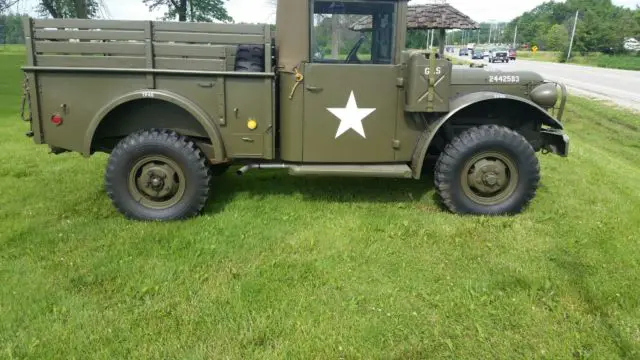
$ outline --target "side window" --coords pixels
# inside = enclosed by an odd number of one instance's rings
[[[311,35],[311,61],[317,63],[360,64],[391,64],[393,60],[395,31],[394,32],[395,7],[394,3],[376,1],[358,2],[317,0],[312,0],[313,8]]]

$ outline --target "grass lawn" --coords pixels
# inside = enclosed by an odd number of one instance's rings
[[[526,51],[518,50],[517,53],[517,59],[533,60],[537,61],[550,62],[558,62],[559,53],[554,51],[537,51],[534,55],[534,53],[530,51]]]
[[[453,65],[469,65],[473,63],[473,61],[456,57],[452,55],[446,54],[445,57],[451,61]]]
[[[251,172],[240,178],[230,173],[215,180],[212,196],[203,216],[180,223],[145,223],[125,221],[112,207],[102,187],[106,155],[85,159],[76,154],[48,155],[46,146],[37,146],[23,135],[29,126],[18,119],[22,54],[0,56],[0,359],[228,359],[339,359],[370,358],[401,359],[638,359],[640,355],[640,117],[576,97],[569,100],[566,125],[572,140],[570,157],[540,156],[543,176],[537,198],[522,216],[501,218],[459,217],[441,210],[436,204],[430,179],[420,182],[383,179],[329,179],[295,178],[277,171]]]
[[[574,64],[598,67],[631,70],[640,70],[640,56],[628,55],[607,55],[600,53],[594,53],[584,56],[576,54],[572,56],[569,63]],[[551,51],[539,51],[535,54],[529,51],[518,51],[517,56],[522,59],[549,62],[559,62],[558,60],[559,52]]]

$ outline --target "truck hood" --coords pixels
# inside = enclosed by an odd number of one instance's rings
[[[464,66],[453,66],[451,85],[478,85],[495,84],[491,81],[491,77],[502,76],[508,76],[510,81],[512,81],[516,75],[517,79],[517,83],[510,82],[506,84],[512,84],[539,83],[544,81],[544,78],[538,73],[530,71],[505,71],[500,69],[480,68],[471,68]],[[496,85],[501,85],[501,83],[497,83]]]

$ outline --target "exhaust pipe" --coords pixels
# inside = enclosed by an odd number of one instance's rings
[[[256,163],[258,164],[249,164],[242,167],[237,170],[237,175],[242,175],[248,171],[254,169],[285,169],[290,167],[289,165],[285,164],[262,164]]]

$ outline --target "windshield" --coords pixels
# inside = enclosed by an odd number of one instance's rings
[[[312,51],[311,57],[313,62],[347,63],[350,58],[358,61],[349,61],[359,63],[389,64],[393,63],[394,26],[395,4],[387,2],[350,2],[315,0],[313,4],[313,23],[311,31]]]

